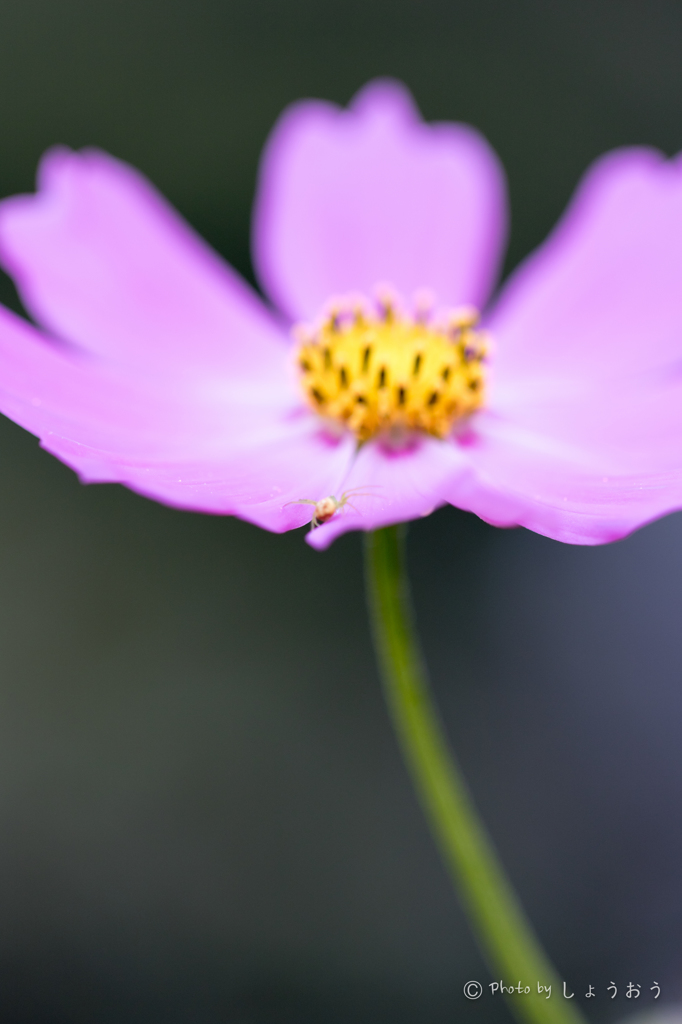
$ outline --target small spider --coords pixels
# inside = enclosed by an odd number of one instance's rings
[[[333,494],[318,500],[308,499],[299,499],[285,504],[309,504],[315,506],[311,522],[311,530],[327,522],[342,508],[347,505],[360,514],[349,499],[353,497],[377,497],[360,489],[352,489],[344,492],[338,500]]]

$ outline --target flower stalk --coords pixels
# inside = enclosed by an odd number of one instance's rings
[[[430,826],[493,978],[502,978],[506,985],[530,986],[530,992],[508,996],[511,1010],[522,1024],[584,1024],[585,1019],[573,1002],[565,999],[561,980],[539,943],[479,817],[432,702],[427,677],[414,626],[404,552],[404,530],[394,526],[367,533],[365,556],[367,594],[374,641],[388,706],[411,777]],[[538,991],[538,986],[551,986],[551,998]]]

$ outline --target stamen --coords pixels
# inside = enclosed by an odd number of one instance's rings
[[[389,441],[397,437],[408,439],[415,431],[445,438],[456,421],[479,409],[485,397],[485,360],[489,342],[484,332],[477,329],[478,312],[470,307],[457,308],[444,317],[432,313],[433,297],[425,294],[414,297],[414,315],[408,316],[398,294],[386,287],[377,290],[375,310],[358,295],[328,304],[326,316],[315,329],[299,326],[294,333],[298,344],[296,358],[304,393],[314,410],[328,420],[335,420],[363,441],[381,433]]]
[[[392,323],[396,316],[399,303],[399,296],[390,285],[383,284],[376,287],[375,294],[377,303],[382,319],[388,323]]]
[[[420,323],[425,324],[429,321],[435,305],[435,294],[429,289],[421,289],[414,294],[414,300],[415,320]]]

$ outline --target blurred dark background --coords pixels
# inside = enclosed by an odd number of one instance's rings
[[[461,985],[471,977],[489,983],[412,795],[384,714],[365,621],[359,537],[345,536],[325,555],[311,552],[299,533],[277,538],[237,521],[175,512],[113,486],[84,487],[28,435],[4,420],[0,425],[0,1021],[4,1024],[371,1024],[501,1023],[509,1019],[499,1000],[465,1001]],[[31,190],[37,158],[50,143],[97,144],[141,167],[227,259],[249,276],[248,230],[258,153],[283,105],[310,94],[344,102],[373,75],[392,74],[409,84],[426,118],[469,120],[486,134],[508,168],[513,214],[509,269],[546,235],[590,160],[620,144],[650,143],[671,153],[682,148],[682,3],[662,0],[344,0],[3,0],[0,4],[0,194]],[[607,1021],[652,1004],[649,986],[662,984],[661,1004],[682,999],[682,518],[675,515],[610,548],[571,549],[522,531],[499,532],[449,508],[412,527],[410,549],[418,615],[441,706],[478,803],[521,895],[560,972],[581,996],[591,982],[599,995],[586,1007],[593,1021]],[[636,1007],[623,997],[628,981],[643,984]],[[15,303],[11,284],[2,278],[1,299]],[[613,1002],[604,990],[612,979],[620,989]]]

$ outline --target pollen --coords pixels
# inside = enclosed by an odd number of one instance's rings
[[[422,294],[418,296],[413,313],[406,313],[397,297],[384,290],[373,305],[361,299],[348,299],[331,304],[327,313],[314,328],[297,327],[296,358],[302,389],[309,406],[323,418],[351,431],[362,442],[382,433],[392,439],[417,432],[445,438],[458,420],[463,420],[483,404],[485,393],[485,362],[489,344],[485,333],[477,328],[478,312],[467,306],[436,317]]]

